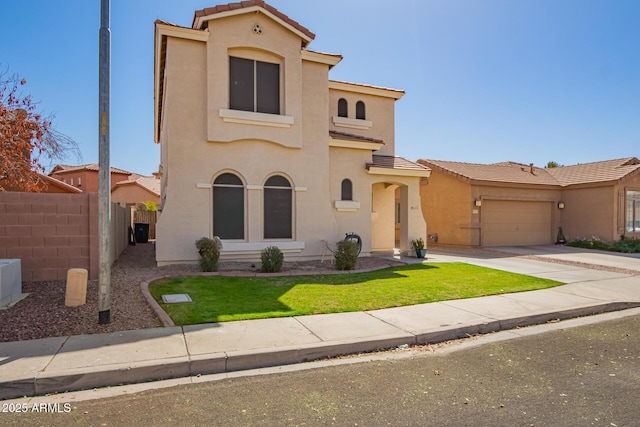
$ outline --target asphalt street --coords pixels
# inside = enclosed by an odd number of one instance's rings
[[[618,313],[521,329],[518,333],[506,332],[461,341],[434,348],[422,347],[342,361],[331,366],[265,375],[248,375],[126,394],[92,400],[79,401],[74,393],[52,397],[43,402],[57,402],[45,412],[26,406],[26,412],[9,411],[8,404],[21,405],[21,400],[1,401],[0,424],[7,426],[42,425],[52,426],[95,425],[103,426],[146,425],[198,426],[202,425],[265,426],[281,425],[394,426],[432,425],[473,426],[634,426],[640,419],[640,407],[636,404],[640,393],[640,315]]]

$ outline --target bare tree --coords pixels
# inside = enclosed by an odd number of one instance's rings
[[[73,154],[81,160],[81,153],[77,143],[71,138],[57,131],[52,124],[55,115],[45,116],[36,110],[37,105],[30,95],[24,95],[20,89],[26,84],[26,80],[14,74],[9,76],[6,70],[0,73],[0,191],[22,191],[35,192],[45,190],[46,186],[40,175],[46,170],[43,161],[48,158],[51,162],[64,159],[68,154]]]

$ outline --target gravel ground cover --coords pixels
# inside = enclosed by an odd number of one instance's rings
[[[143,297],[140,287],[141,282],[164,276],[191,274],[199,272],[198,265],[177,265],[161,267],[156,266],[154,248],[152,243],[128,246],[112,267],[111,280],[111,323],[102,326],[98,322],[98,287],[97,280],[89,281],[87,289],[87,303],[79,307],[65,307],[66,281],[24,282],[21,291],[30,295],[9,308],[0,310],[0,342],[5,342],[74,335],[104,333],[128,330],[161,327],[161,322]],[[335,268],[330,261],[325,259],[324,263],[317,261],[285,263],[283,273],[299,272],[318,273],[336,273]],[[259,265],[248,262],[221,262],[219,269],[227,274],[245,274],[259,271]],[[382,268],[399,264],[389,260],[373,257],[359,258],[356,268],[361,269]]]

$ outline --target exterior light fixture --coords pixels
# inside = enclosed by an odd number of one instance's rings
[[[478,199],[476,199],[475,202],[475,206],[477,207],[481,207],[482,205],[482,200]]]
[[[559,210],[560,209],[564,209],[565,207],[565,203],[563,202],[558,202],[557,206]]]

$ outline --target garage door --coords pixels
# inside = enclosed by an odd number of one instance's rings
[[[481,216],[482,230],[482,246],[516,246],[549,244],[553,243],[552,238],[552,210],[553,204],[549,202],[517,201],[492,201],[484,200],[482,208]]]

